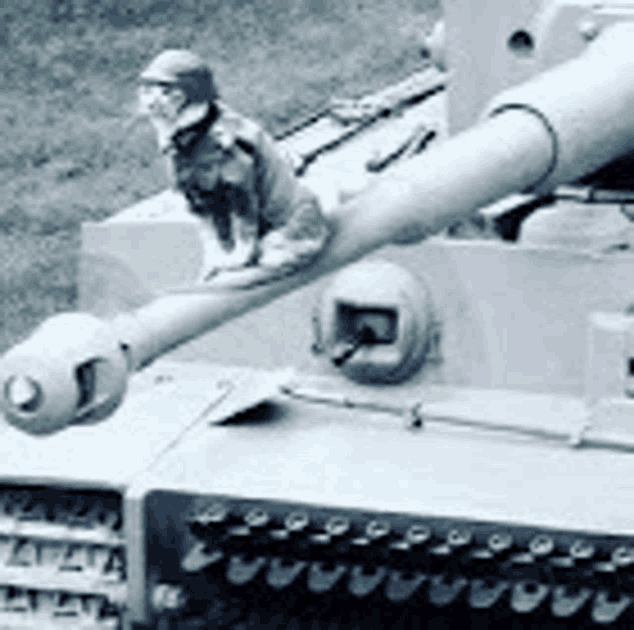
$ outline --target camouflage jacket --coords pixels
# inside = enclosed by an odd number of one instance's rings
[[[165,152],[171,156],[176,185],[188,199],[192,211],[212,222],[224,250],[230,252],[240,243],[257,243],[242,264],[255,264],[264,253],[267,240],[290,251],[294,249],[304,257],[313,250],[320,251],[327,234],[327,228],[316,196],[297,180],[290,165],[279,153],[271,137],[256,123],[234,112],[221,103],[216,103],[203,119],[174,133]]]

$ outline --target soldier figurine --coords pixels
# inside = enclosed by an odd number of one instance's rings
[[[166,155],[173,183],[186,197],[191,211],[201,218],[202,234],[205,245],[205,260],[199,282],[214,287],[244,288],[280,278],[310,264],[321,251],[329,235],[328,225],[322,213],[318,199],[295,178],[290,164],[278,152],[271,137],[258,125],[233,111],[218,99],[211,69],[200,57],[186,50],[166,50],[157,56],[140,75],[139,99],[142,112],[148,115],[156,132],[160,151]]]

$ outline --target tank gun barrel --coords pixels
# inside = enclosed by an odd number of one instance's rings
[[[137,310],[104,322],[85,314],[63,314],[45,322],[30,339],[10,350],[0,361],[3,408],[8,421],[31,433],[49,433],[72,422],[109,413],[123,397],[127,372],[138,369],[178,345],[354,261],[387,244],[415,242],[434,234],[485,206],[514,192],[545,192],[591,172],[634,149],[634,53],[634,24],[616,24],[591,43],[582,55],[505,92],[493,101],[478,124],[379,177],[358,196],[336,209],[332,216],[333,235],[324,251],[312,267],[280,281],[245,291],[234,290],[166,295]]]

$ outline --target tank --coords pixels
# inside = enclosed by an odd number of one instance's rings
[[[429,46],[434,66],[383,92],[332,105],[277,139],[301,178],[318,193],[333,230],[326,249],[311,267],[274,283],[249,290],[205,290],[192,285],[204,257],[201,235],[182,198],[168,191],[82,230],[81,312],[54,316],[1,359],[5,457],[0,464],[1,628],[195,628],[518,627],[628,627],[634,622],[634,513],[629,503],[634,472],[634,332],[630,216],[634,190],[628,169],[634,144],[633,6],[574,2],[445,0],[443,21]]]

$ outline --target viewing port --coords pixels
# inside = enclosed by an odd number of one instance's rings
[[[396,309],[380,308],[359,308],[343,303],[338,303],[337,314],[337,340],[351,342],[355,340],[365,328],[369,328],[372,332],[373,339],[372,343],[379,344],[387,344],[394,343],[397,335],[398,315]]]

